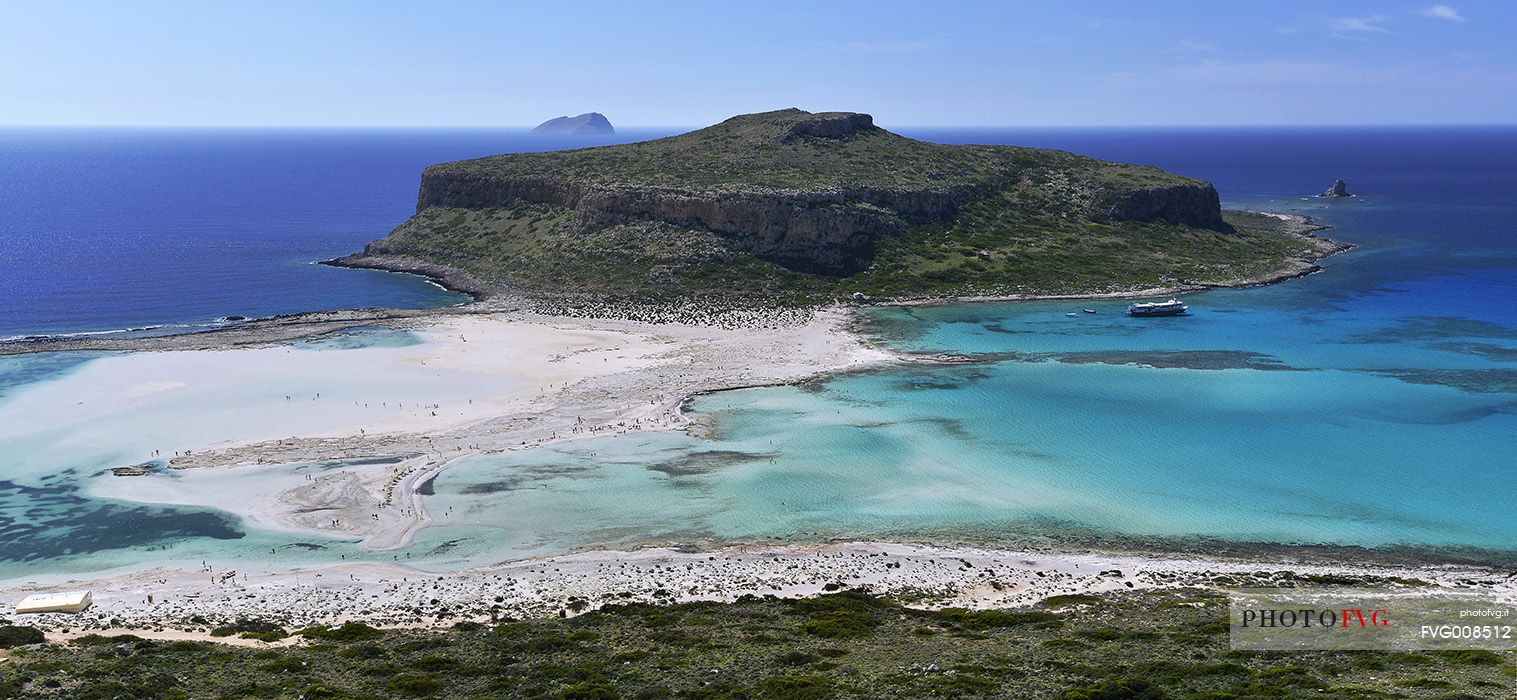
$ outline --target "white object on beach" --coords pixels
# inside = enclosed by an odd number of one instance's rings
[[[49,594],[39,594],[28,596],[15,606],[15,613],[20,614],[54,612],[80,613],[92,604],[92,595],[90,591],[72,591],[63,593]]]

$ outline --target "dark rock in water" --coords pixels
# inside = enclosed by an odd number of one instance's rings
[[[111,468],[112,473],[116,476],[138,476],[147,475],[150,469],[156,466],[153,462],[148,462],[135,465]]]
[[[1344,198],[1353,196],[1348,192],[1345,181],[1341,179],[1337,179],[1331,188],[1321,194],[1322,197],[1335,198]]]
[[[600,113],[591,112],[573,117],[563,116],[546,121],[534,128],[531,133],[538,134],[579,135],[607,135],[616,133],[610,122]]]
[[[240,322],[249,320],[249,318],[245,316],[239,315],[231,315],[220,318],[221,322]]]

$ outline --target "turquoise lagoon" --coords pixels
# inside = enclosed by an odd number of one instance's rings
[[[702,397],[692,404],[711,436],[659,433],[581,440],[527,451],[467,458],[436,477],[423,499],[435,522],[401,552],[365,553],[354,543],[259,529],[215,509],[106,499],[93,495],[101,469],[121,463],[110,450],[37,452],[39,442],[0,439],[0,578],[102,570],[151,562],[215,560],[253,568],[346,559],[400,560],[437,571],[583,548],[873,537],[1050,545],[1201,549],[1289,545],[1338,545],[1434,560],[1514,563],[1517,551],[1517,225],[1517,129],[1039,132],[1001,134],[993,140],[1062,147],[1106,157],[1152,163],[1215,181],[1232,207],[1314,214],[1357,249],[1325,261],[1326,272],[1273,286],[1184,295],[1193,312],[1184,318],[1132,319],[1122,313],[1126,301],[1046,302],[867,309],[865,330],[875,341],[906,352],[960,354],[966,364],[897,366],[839,376],[802,387],[752,389]],[[0,408],[19,387],[43,385],[100,358],[50,355],[0,358]],[[307,346],[314,352],[343,352],[406,340],[382,334]],[[1362,196],[1336,203],[1300,195],[1325,186],[1343,176]],[[916,136],[988,141],[964,131]],[[275,467],[297,473],[330,465]]]

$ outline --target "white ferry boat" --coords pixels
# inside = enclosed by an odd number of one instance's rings
[[[1185,314],[1188,310],[1188,306],[1177,299],[1172,299],[1165,302],[1133,303],[1128,307],[1128,313],[1132,316],[1172,316]]]

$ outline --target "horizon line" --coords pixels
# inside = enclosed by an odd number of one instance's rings
[[[1089,129],[1280,128],[1368,128],[1443,127],[1517,127],[1517,122],[1328,122],[1306,123],[1213,123],[1200,124],[1152,123],[1122,124],[1050,124],[913,124],[875,125],[890,129],[1052,129],[1056,128]],[[166,130],[245,129],[292,130],[296,129],[337,130],[532,130],[538,125],[473,124],[196,124],[20,123],[0,123],[0,129],[159,129]],[[701,129],[714,124],[698,125],[660,124],[630,124],[614,128],[638,130]],[[543,134],[547,136],[564,136],[564,134]]]

